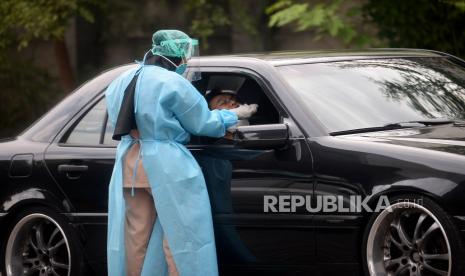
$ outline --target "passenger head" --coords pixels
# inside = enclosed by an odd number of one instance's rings
[[[241,104],[239,100],[235,91],[229,90],[222,90],[218,88],[214,88],[214,89],[207,91],[206,95],[205,96],[207,100],[210,109],[230,109],[237,108]]]

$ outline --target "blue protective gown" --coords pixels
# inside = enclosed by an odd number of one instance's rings
[[[140,137],[136,142],[128,135],[123,137],[117,148],[115,163],[109,188],[108,233],[107,247],[108,275],[114,276],[125,275],[126,270],[125,263],[124,228],[125,208],[122,183],[123,171],[122,167],[124,155],[133,143],[140,142],[142,162],[150,184],[158,216],[152,232],[142,270],[142,275],[167,275],[167,266],[162,246],[163,235],[167,240],[178,270],[181,276],[196,275],[218,275],[216,252],[210,203],[203,175],[198,164],[184,144],[188,142],[191,134],[202,136],[220,137],[224,135],[227,128],[238,123],[236,114],[227,110],[209,110],[206,100],[186,79],[175,73],[154,65],[142,65],[126,72],[112,82],[105,92],[110,123],[115,125],[125,89],[137,71],[139,71],[135,92],[135,115]]]

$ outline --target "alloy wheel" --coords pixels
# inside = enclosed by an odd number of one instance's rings
[[[411,202],[397,202],[381,212],[372,225],[367,242],[367,256],[368,268],[371,275],[406,276],[431,276],[435,275],[444,276],[451,276],[452,261],[450,245],[443,227],[437,218],[427,209],[423,206],[419,204]]]
[[[5,254],[5,263],[7,276],[22,275],[46,276],[50,275],[59,276],[70,276],[71,266],[71,258],[70,247],[66,236],[63,230],[57,222],[50,217],[43,214],[30,214],[19,220],[12,230],[7,243]]]

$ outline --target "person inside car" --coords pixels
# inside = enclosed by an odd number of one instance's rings
[[[246,118],[243,118],[239,120],[236,126],[228,128],[226,135],[222,138],[233,140],[233,133],[237,126],[249,125],[248,117],[249,118],[254,114],[255,114],[258,108],[258,104],[243,104],[240,100],[238,96],[236,91],[226,89],[214,88],[207,91],[205,95],[208,105],[211,110],[217,110],[225,109],[233,111],[244,106],[249,107],[254,111]]]

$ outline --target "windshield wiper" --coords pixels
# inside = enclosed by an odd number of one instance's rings
[[[457,120],[453,120],[444,118],[435,118],[433,119],[426,119],[414,121],[399,122],[393,123],[389,123],[382,126],[354,129],[339,131],[335,132],[331,132],[330,135],[335,136],[339,135],[354,134],[360,133],[371,132],[391,130],[409,128],[430,126],[446,124],[457,123]]]
[[[414,125],[410,124],[407,126],[403,124],[396,124],[393,123],[383,126],[354,129],[339,131],[328,133],[332,136],[342,135],[351,134],[355,134],[369,132],[373,132],[391,130],[407,128],[411,128],[417,126],[425,126],[422,124],[418,124]]]
[[[455,123],[458,120],[454,120],[445,118],[434,118],[430,119],[425,119],[414,121],[410,121],[406,123],[418,123],[422,124],[426,126],[438,125]]]

